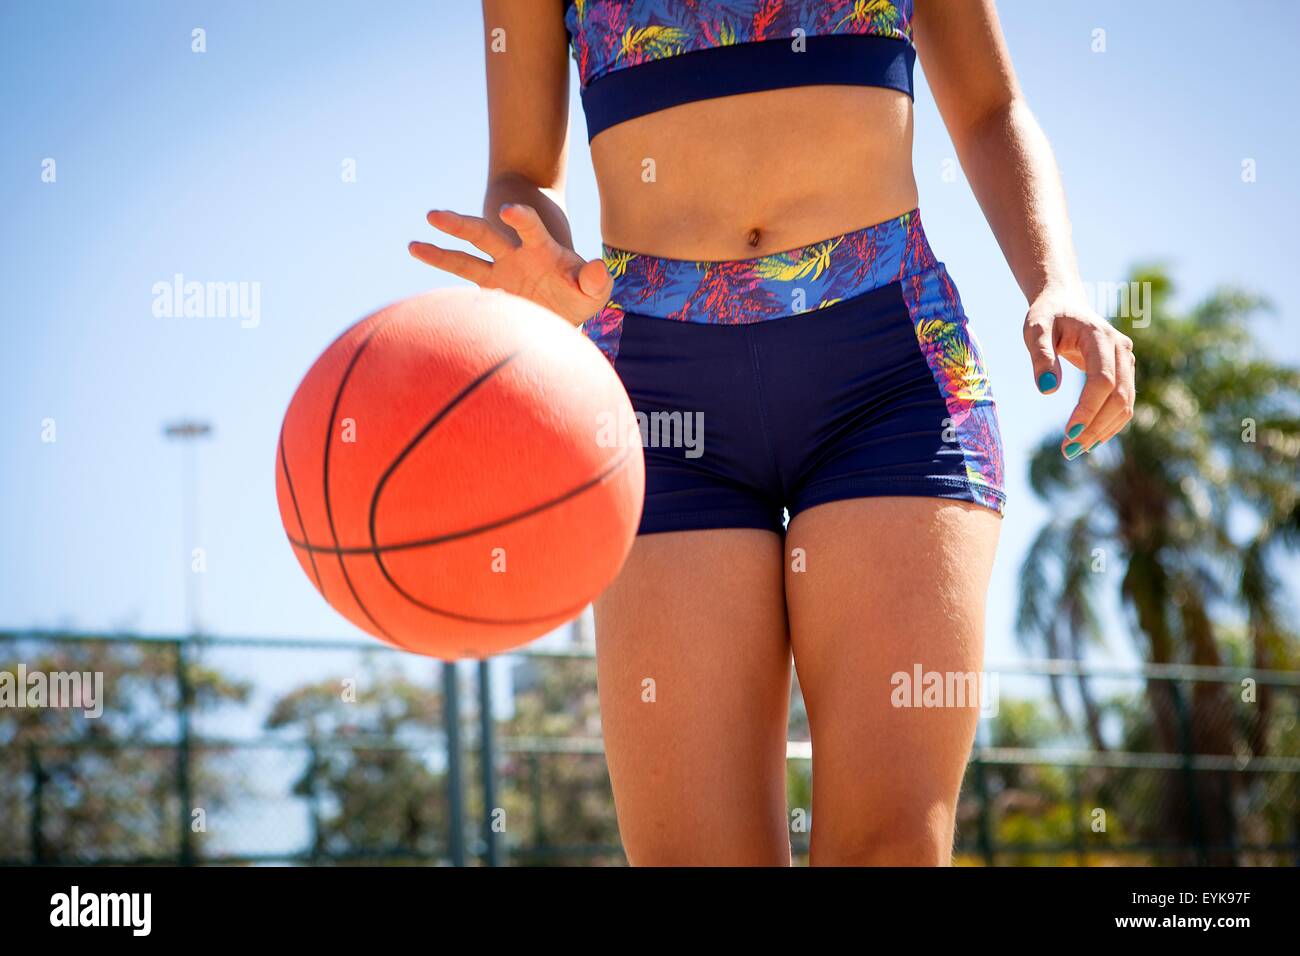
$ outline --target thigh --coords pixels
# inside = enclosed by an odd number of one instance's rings
[[[623,572],[595,605],[598,674],[602,727],[622,841],[633,865],[785,865],[790,861],[785,799],[785,751],[790,682],[790,658],[784,600],[781,537],[755,528],[648,534],[638,538]]]
[[[936,707],[900,707],[895,674],[931,673],[969,675],[981,671],[985,598],[1001,521],[993,511],[969,503],[910,497],[841,500],[811,508],[791,520],[786,550],[802,549],[800,561],[786,563],[786,586],[792,649],[810,723],[813,757],[812,862],[816,864],[943,864],[949,862],[956,802],[978,719],[978,701],[944,700]]]

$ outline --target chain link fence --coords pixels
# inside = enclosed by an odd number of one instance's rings
[[[0,864],[248,864],[615,865],[624,863],[600,737],[594,661],[586,644],[550,651],[533,648],[485,661],[449,665],[391,651],[378,643],[0,632],[0,677],[25,694],[0,705]],[[996,683],[996,713],[986,708],[958,806],[957,862],[978,865],[1293,865],[1300,862],[1300,736],[1295,732],[1300,675],[1221,668],[1088,666],[1066,661],[1023,661],[986,670]],[[788,787],[795,858],[806,859],[811,769],[806,717],[796,686],[791,706]],[[85,675],[78,707],[54,699],[59,675]],[[35,698],[33,674],[45,677],[47,697]]]

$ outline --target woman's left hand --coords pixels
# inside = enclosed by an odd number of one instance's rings
[[[1062,294],[1047,289],[1031,305],[1024,323],[1024,341],[1030,353],[1036,382],[1040,393],[1051,394],[1059,388],[1061,381],[1061,358],[1085,372],[1086,379],[1081,395],[1066,424],[1061,449],[1066,459],[1073,459],[1111,438],[1126,426],[1133,414],[1135,395],[1133,342],[1094,311],[1080,293]]]

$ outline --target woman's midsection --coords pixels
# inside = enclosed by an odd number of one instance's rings
[[[666,258],[704,260],[744,259],[789,249],[887,220],[917,207],[917,192],[911,166],[912,102],[905,94],[885,89],[821,85],[701,101],[647,115],[605,130],[592,141],[591,150],[602,206],[602,237],[606,245]]]

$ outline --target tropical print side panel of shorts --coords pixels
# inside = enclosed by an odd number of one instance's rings
[[[743,43],[790,38],[799,29],[807,36],[850,34],[881,36],[910,42],[913,0],[573,0],[564,15],[583,87],[610,72],[693,51]]]
[[[997,414],[983,359],[974,332],[970,329],[956,288],[943,264],[902,280],[903,296],[921,349],[949,412],[953,433],[963,452],[969,485],[976,502],[1001,513],[1005,499],[1003,456]]]

